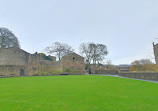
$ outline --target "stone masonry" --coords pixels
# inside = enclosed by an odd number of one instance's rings
[[[154,51],[155,59],[156,64],[158,64],[158,44],[154,44],[153,42],[153,47]]]
[[[72,53],[67,55],[63,57],[61,61],[56,61],[56,57],[52,56],[48,56],[53,59],[51,60],[53,61],[43,59],[41,55],[37,53],[33,54],[31,54],[19,48],[1,48],[0,51],[0,77],[5,77],[22,76],[32,76],[37,75],[40,73],[49,73],[60,72],[64,71],[64,69],[69,67],[70,68],[74,70],[83,71],[84,73],[84,58],[79,55],[75,53]]]

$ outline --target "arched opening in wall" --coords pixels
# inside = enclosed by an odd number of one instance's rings
[[[20,76],[24,76],[24,69],[20,69]]]

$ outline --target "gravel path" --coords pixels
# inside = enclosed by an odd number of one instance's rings
[[[130,78],[117,75],[112,75],[108,74],[110,75],[106,74],[93,74],[95,75],[108,76],[116,77],[123,78],[131,79],[144,81],[156,83],[158,83],[158,81],[147,80],[141,79]]]

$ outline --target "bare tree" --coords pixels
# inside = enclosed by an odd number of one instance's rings
[[[51,46],[46,47],[45,50],[47,53],[51,54],[55,53],[59,60],[60,61],[62,57],[63,56],[73,52],[74,50],[75,49],[71,49],[73,48],[67,44],[62,43],[58,42],[53,43]]]
[[[99,57],[99,56],[97,52],[97,44],[93,43],[89,43],[89,47],[91,48],[91,58],[93,62],[93,64],[96,64],[97,59],[95,59]]]
[[[132,67],[131,65],[130,70],[135,71],[148,71],[152,70],[153,64],[152,66],[153,63],[148,59],[142,59],[140,60],[136,60],[131,63]]]
[[[15,47],[20,47],[19,42],[17,38],[11,31],[6,28],[2,28],[4,27],[0,28],[0,48],[4,48]]]
[[[131,65],[136,66],[145,65],[149,65],[154,63],[152,62],[148,59],[142,59],[140,60],[136,60],[131,63]]]
[[[92,49],[89,44],[90,43],[82,43],[79,48],[81,54],[85,56],[86,60],[86,63],[90,64],[91,62],[92,56],[91,58]]]
[[[149,65],[154,63],[152,62],[148,59],[141,59],[140,62],[140,64],[145,65]]]
[[[99,62],[104,60],[106,55],[108,54],[107,47],[106,46],[102,44],[88,43],[82,43],[79,48],[79,49],[82,55],[83,54],[84,55],[86,59],[89,63],[90,64],[92,60],[94,65],[95,64],[98,62],[99,64]]]
[[[97,46],[97,50],[96,53],[97,51],[95,59],[95,63],[98,62],[99,64],[99,62],[104,60],[106,55],[108,54],[107,48],[106,45],[100,44],[95,45]]]
[[[141,64],[139,60],[136,60],[132,62],[131,65],[134,66],[140,66]]]
[[[106,66],[108,70],[111,66],[112,68],[112,61],[111,60],[107,60],[106,62]]]

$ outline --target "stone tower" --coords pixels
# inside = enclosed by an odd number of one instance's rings
[[[153,42],[153,46],[155,59],[156,64],[158,64],[158,44],[154,44]]]

